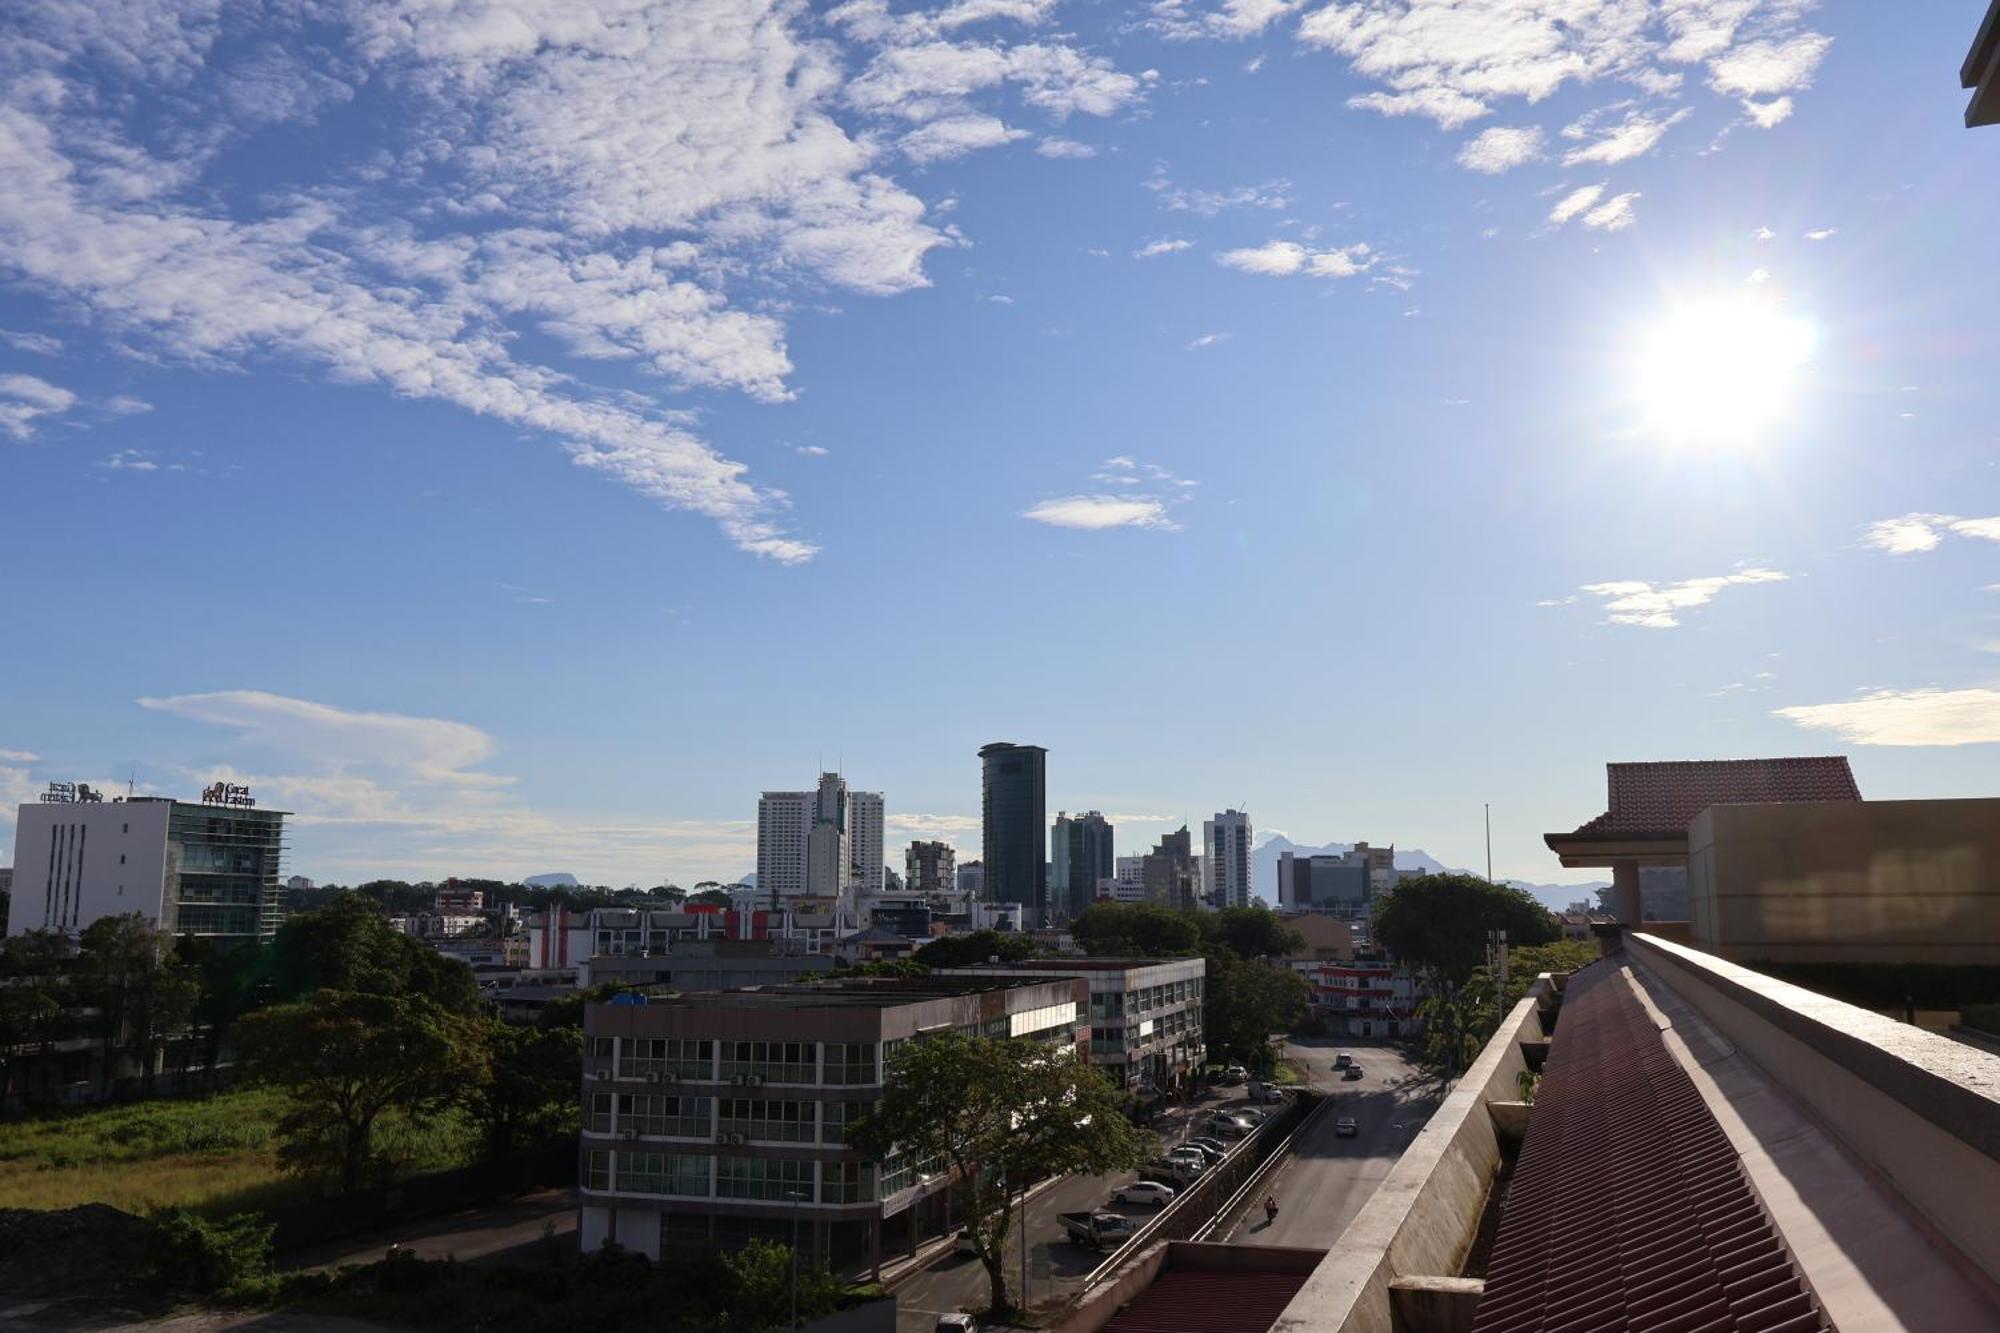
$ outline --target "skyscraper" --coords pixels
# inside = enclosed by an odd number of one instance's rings
[[[986,902],[1022,904],[1024,920],[1031,926],[1041,924],[1047,908],[1047,864],[1044,857],[1042,829],[1046,826],[1045,747],[997,742],[982,747],[982,831],[983,897]]]
[[[761,899],[803,896],[837,898],[854,890],[881,891],[883,803],[880,793],[850,792],[842,775],[823,773],[815,790],[763,792],[758,809],[758,886]]]
[[[1250,847],[1252,831],[1250,819],[1246,812],[1231,809],[1216,814],[1204,824],[1204,851],[1201,865],[1204,897],[1213,908],[1249,906],[1251,899]]]
[[[1050,856],[1050,905],[1053,913],[1062,921],[1073,921],[1094,903],[1100,881],[1114,878],[1113,828],[1097,810],[1073,817],[1059,811],[1051,833]]]
[[[1153,851],[1144,857],[1143,876],[1146,900],[1156,905],[1175,909],[1192,908],[1196,905],[1198,877],[1188,828],[1184,825],[1178,831],[1165,835]]]

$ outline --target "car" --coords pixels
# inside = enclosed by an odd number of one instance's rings
[[[1231,1065],[1226,1068],[1225,1077],[1232,1086],[1246,1082],[1249,1076],[1247,1069],[1240,1065]]]
[[[1346,1052],[1342,1052],[1337,1055],[1333,1065],[1334,1070],[1340,1070],[1345,1068],[1352,1063],[1352,1055]]]
[[[1184,1166],[1194,1174],[1198,1176],[1207,1170],[1211,1164],[1210,1159],[1198,1149],[1177,1149],[1168,1153],[1165,1160]]]
[[[1114,1192],[1111,1200],[1116,1203],[1152,1206],[1156,1208],[1164,1208],[1175,1196],[1176,1190],[1166,1185],[1152,1180],[1140,1180],[1122,1187]]]
[[[1358,1126],[1356,1120],[1351,1117],[1341,1117],[1336,1121],[1335,1132],[1337,1137],[1356,1137],[1358,1133]]]
[[[1259,1107],[1247,1106],[1233,1107],[1226,1113],[1235,1118],[1248,1120],[1253,1124],[1261,1124],[1267,1117],[1269,1113]]]
[[[968,1230],[962,1229],[954,1236],[953,1251],[955,1255],[971,1255],[977,1252],[973,1242],[972,1233]]]
[[[1212,1165],[1223,1160],[1227,1150],[1219,1144],[1191,1140],[1177,1148],[1172,1155],[1178,1156],[1197,1153],[1205,1163]]]
[[[1273,1083],[1253,1083],[1251,1086],[1250,1099],[1255,1102],[1270,1104],[1282,1102],[1286,1096],[1283,1090]]]
[[[1249,1122],[1228,1117],[1218,1116],[1207,1122],[1207,1128],[1215,1135],[1225,1139],[1240,1139],[1247,1136],[1255,1128]]]
[[[1177,1187],[1192,1184],[1199,1176],[1206,1166],[1186,1159],[1163,1158],[1149,1162],[1141,1169],[1148,1177],[1168,1182]]]
[[[934,1326],[934,1333],[980,1333],[980,1326],[975,1315],[968,1313],[946,1313],[939,1316]]]
[[[1349,1064],[1343,1068],[1343,1081],[1356,1081],[1364,1077],[1364,1070],[1357,1064]]]
[[[1229,1145],[1212,1136],[1197,1136],[1189,1139],[1188,1144],[1208,1151],[1219,1157],[1226,1155],[1229,1150]]]

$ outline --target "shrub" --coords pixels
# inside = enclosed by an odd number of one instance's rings
[[[212,1221],[182,1208],[171,1208],[153,1217],[150,1263],[154,1274],[168,1285],[195,1293],[230,1296],[259,1288],[269,1278],[272,1225],[260,1215],[240,1213]]]

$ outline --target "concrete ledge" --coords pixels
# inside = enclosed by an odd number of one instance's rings
[[[1470,1333],[1485,1283],[1482,1279],[1420,1276],[1395,1278],[1390,1284],[1392,1310],[1397,1327],[1429,1333]]]
[[[1526,1101],[1512,1100],[1488,1102],[1487,1107],[1502,1141],[1511,1146],[1518,1147],[1524,1140],[1532,1104]]]
[[[1392,1333],[1398,1329],[1390,1288],[1398,1278],[1458,1274],[1475,1239],[1485,1196],[1502,1160],[1502,1146],[1489,1104],[1518,1098],[1517,1077],[1526,1067],[1520,1043],[1544,1037],[1539,1008],[1554,992],[1554,981],[1545,973],[1505,1018],[1492,1040],[1411,1144],[1275,1324],[1272,1333]]]

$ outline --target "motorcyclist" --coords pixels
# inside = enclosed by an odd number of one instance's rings
[[[1264,1208],[1267,1218],[1267,1225],[1275,1222],[1278,1211],[1278,1203],[1274,1194],[1267,1197],[1264,1203]]]

